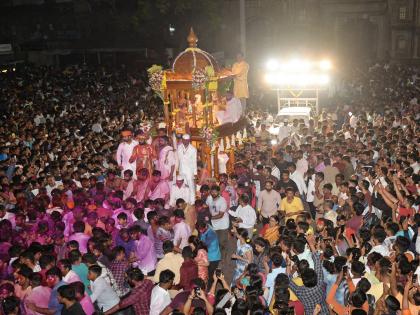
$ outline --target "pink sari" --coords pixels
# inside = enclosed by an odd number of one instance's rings
[[[195,260],[198,265],[198,275],[203,281],[207,282],[208,278],[208,266],[203,266],[199,264],[208,264],[208,257],[207,252],[203,249],[199,249],[195,258]]]

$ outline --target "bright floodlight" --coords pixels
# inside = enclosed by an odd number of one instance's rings
[[[326,71],[331,69],[332,67],[332,63],[328,60],[323,60],[320,62],[320,66],[321,70],[322,70]]]
[[[331,61],[325,59],[323,60],[313,60],[293,58],[292,59],[280,62],[274,59],[269,60],[266,65],[267,71],[265,77],[266,82],[272,86],[292,88],[294,87],[299,88],[311,88],[327,86],[330,82],[329,71],[332,67]]]
[[[272,59],[268,60],[268,61],[266,65],[267,69],[271,71],[278,69],[279,65],[279,62],[275,59]]]

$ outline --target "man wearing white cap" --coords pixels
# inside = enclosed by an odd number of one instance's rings
[[[193,204],[195,200],[192,200],[189,187],[184,183],[184,178],[180,175],[178,175],[174,184],[171,185],[170,192],[170,197],[169,204],[171,207],[175,207],[177,199],[182,199],[189,203],[189,204]]]
[[[195,147],[190,144],[190,135],[184,134],[182,137],[182,142],[179,146],[177,151],[179,162],[179,174],[183,176],[185,183],[189,188],[190,192],[190,199],[183,199],[192,204],[195,202],[195,184],[194,179],[197,174],[197,151]]]

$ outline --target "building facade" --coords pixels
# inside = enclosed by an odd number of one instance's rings
[[[356,59],[360,58],[369,59],[408,61],[420,60],[420,0],[246,0],[247,44],[259,42],[258,47],[263,47],[277,45],[282,46],[287,45],[296,49],[303,46],[307,48],[330,51],[343,58]],[[238,5],[239,0],[233,0],[228,5],[232,8]]]

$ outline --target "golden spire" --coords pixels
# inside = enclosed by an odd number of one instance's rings
[[[191,26],[190,31],[190,32],[187,38],[187,42],[189,43],[189,47],[192,48],[198,47],[197,46],[198,39],[194,32],[193,28]]]

